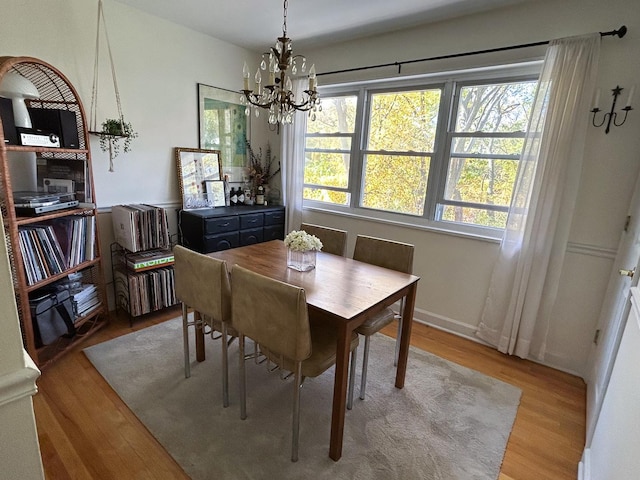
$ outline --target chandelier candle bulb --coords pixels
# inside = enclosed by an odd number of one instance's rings
[[[601,89],[599,88],[596,90],[595,97],[593,104],[593,109],[599,109],[600,97],[601,93]]]
[[[626,105],[626,107],[631,107],[631,103],[635,92],[635,85],[633,85],[630,90]]]
[[[249,91],[250,89],[249,79],[250,75],[249,69],[246,62],[245,61],[243,68],[243,77],[244,83],[243,88],[245,91]]]

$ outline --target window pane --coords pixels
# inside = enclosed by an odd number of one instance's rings
[[[347,96],[343,97],[337,97],[321,98],[322,111],[316,111],[316,121],[307,121],[307,133],[352,133],[355,129],[355,123],[357,96]]]
[[[395,212],[417,215],[423,215],[430,160],[430,157],[378,155],[367,155],[365,159],[364,172],[364,186],[362,202],[363,207]]]
[[[368,135],[368,150],[373,151],[385,150],[390,151],[406,151],[433,152],[434,146],[441,93],[440,89],[374,94],[371,98],[370,117]]]
[[[304,169],[304,184],[320,185],[346,188],[348,184],[350,154],[331,153],[321,152],[306,152],[305,168]]]
[[[341,205],[348,205],[350,201],[350,194],[346,192],[340,192],[324,189],[304,188],[303,193],[303,198],[307,200],[311,200]]]
[[[444,205],[443,207],[442,220],[458,223],[471,224],[480,226],[493,227],[503,229],[506,227],[507,212],[497,212],[481,209],[466,207]]]
[[[466,137],[453,139],[452,153],[461,154],[508,155],[515,155],[520,156],[522,151],[524,140],[523,138],[489,138]]]
[[[519,161],[515,160],[506,160],[462,158],[451,158],[444,199],[474,203],[509,206]]]
[[[337,150],[350,152],[351,148],[351,144],[352,138],[351,137],[306,137],[306,149],[312,149]]]
[[[505,132],[526,131],[529,115],[534,98],[537,82],[533,81],[473,86],[466,86],[461,88],[455,127],[455,132]]]

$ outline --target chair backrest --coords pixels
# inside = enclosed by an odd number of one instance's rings
[[[412,273],[413,263],[414,246],[410,244],[378,238],[362,235],[357,235],[353,258],[352,259],[410,274]]]
[[[178,245],[173,250],[175,259],[174,268],[176,298],[197,311],[216,320],[231,323],[231,291],[229,275],[226,262],[194,251]]]
[[[261,275],[234,264],[232,271],[232,315],[234,328],[263,346],[271,352],[295,361],[303,361],[311,355],[311,340],[306,298],[304,289]]]
[[[300,229],[319,238],[323,244],[322,251],[340,256],[344,256],[345,254],[347,238],[347,231],[327,227],[306,223],[302,223]]]

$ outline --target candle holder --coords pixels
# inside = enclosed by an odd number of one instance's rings
[[[602,121],[598,123],[596,121],[596,115],[602,110],[598,107],[600,94],[600,89],[597,90],[594,105],[591,111],[593,115],[592,120],[593,127],[602,127],[606,122],[605,134],[609,133],[612,124],[615,126],[621,126],[625,123],[629,111],[633,110],[631,103],[635,89],[635,86],[631,87],[628,99],[625,107],[620,110],[624,113],[624,117],[620,123],[617,122],[618,112],[615,111],[616,103],[618,97],[624,89],[623,87],[617,86],[611,90],[613,98],[611,108],[609,112],[603,114]]]

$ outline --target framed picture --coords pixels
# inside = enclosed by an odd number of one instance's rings
[[[187,210],[201,208],[214,208],[213,204],[206,195],[206,182],[211,181],[220,181],[222,184],[222,168],[220,155],[220,151],[214,150],[183,148],[177,147],[175,152],[180,192],[183,200],[183,209]],[[223,202],[224,200],[224,188],[223,190]]]
[[[222,207],[226,206],[225,201],[225,197],[224,182],[216,180],[205,180],[205,193],[208,201],[215,207]]]
[[[242,175],[247,164],[246,139],[248,138],[250,121],[245,114],[245,107],[240,104],[240,92],[224,89],[203,84],[198,84],[199,118],[199,144],[201,149],[217,150],[221,152],[222,166],[224,173],[229,176],[229,182],[238,182],[243,181]]]

